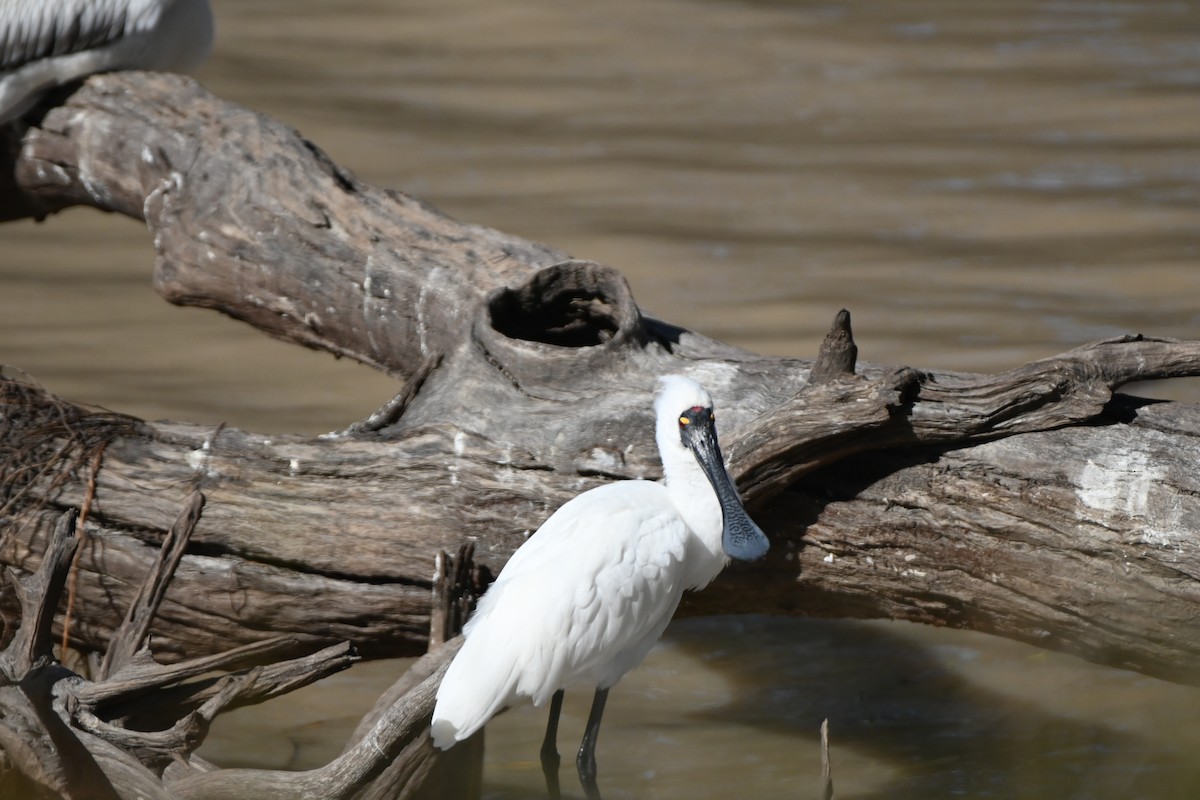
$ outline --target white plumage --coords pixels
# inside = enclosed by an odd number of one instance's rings
[[[666,490],[660,483],[632,482],[610,484],[579,496],[562,506],[535,534],[515,555],[483,598],[466,630],[466,641],[442,683],[432,726],[436,746],[444,748],[473,734],[500,709],[524,697],[540,707],[559,689],[576,687],[607,688],[641,662],[662,633],[679,602],[684,586],[683,575],[689,532],[678,516],[659,510],[648,514],[640,504],[652,509],[664,507]],[[599,533],[585,522],[599,517],[609,529]]]
[[[767,539],[744,513],[721,459],[712,422],[712,401],[706,391],[689,378],[665,377],[656,403],[656,437],[664,469],[664,481],[622,481],[587,491],[564,504],[519,548],[482,599],[465,632],[465,641],[441,684],[432,721],[434,744],[443,749],[472,735],[502,708],[524,697],[540,706],[565,687],[586,686],[604,692],[643,660],[664,631],[685,589],[699,589],[711,582],[732,556],[752,560],[766,553]],[[548,743],[558,722],[553,708]],[[585,753],[580,752],[581,777]],[[588,722],[594,745],[593,722]]]
[[[126,69],[170,70],[187,71],[201,64],[211,49],[214,26],[208,0],[0,0],[0,123],[7,122],[31,108],[42,94],[53,87],[99,72]]]

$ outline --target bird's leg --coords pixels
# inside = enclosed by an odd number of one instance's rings
[[[558,724],[564,697],[564,690],[557,690],[552,697],[545,737],[541,748],[540,755],[548,793],[550,800],[560,800],[561,792],[558,773],[560,762],[560,758],[556,744]]]
[[[577,758],[577,767],[581,783],[589,800],[597,800],[600,796],[596,782],[597,770],[595,755],[595,748],[602,716],[608,693],[608,688],[598,688],[595,693],[581,746]]]

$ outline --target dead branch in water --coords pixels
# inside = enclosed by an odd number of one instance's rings
[[[0,657],[0,743],[20,777],[5,776],[25,796],[76,798],[143,797],[191,800],[234,797],[429,798],[479,794],[480,747],[464,747],[444,756],[435,756],[427,731],[437,685],[462,640],[448,642],[419,661],[365,720],[340,757],[324,767],[306,772],[218,769],[192,756],[220,711],[269,699],[348,667],[358,658],[348,643],[332,646],[303,658],[275,661],[297,644],[282,637],[171,665],[157,664],[147,642],[148,629],[203,509],[204,495],[192,493],[153,569],[147,574],[94,679],[80,677],[58,663],[51,652],[51,627],[78,545],[76,515],[69,511],[61,517],[38,572],[24,576],[9,573],[22,609],[22,624]],[[461,592],[454,581],[472,573],[467,552],[455,564],[442,553],[439,559],[449,567],[438,593],[452,603]],[[273,662],[269,667],[250,666],[261,661]]]

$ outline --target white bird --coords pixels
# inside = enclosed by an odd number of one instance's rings
[[[588,796],[596,796],[594,747],[608,690],[628,671],[639,665],[667,627],[685,589],[700,589],[713,580],[731,558],[750,561],[762,557],[770,546],[764,533],[748,518],[725,467],[716,436],[712,399],[700,385],[680,375],[661,378],[661,390],[655,402],[656,436],[664,473],[662,482],[626,480],[594,488],[566,502],[513,554],[465,627],[465,641],[440,684],[431,726],[434,744],[443,750],[475,733],[497,712],[522,697],[538,706],[552,700],[541,758],[552,796],[558,796],[556,733],[564,688],[577,686],[594,687],[595,697],[576,764]]]
[[[94,73],[125,69],[188,71],[202,63],[211,50],[214,26],[208,0],[0,0],[0,124],[7,122],[29,110],[47,90]]]

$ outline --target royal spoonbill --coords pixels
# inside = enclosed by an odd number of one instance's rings
[[[752,562],[767,553],[769,541],[745,511],[725,467],[716,436],[712,398],[699,384],[683,376],[663,377],[655,403],[656,439],[663,467],[662,482],[628,480],[597,487],[564,503],[515,553],[483,597],[465,629],[465,641],[440,684],[431,726],[434,744],[443,750],[477,732],[497,711],[523,697],[539,706],[551,700],[550,715],[540,756],[552,797],[558,795],[556,732],[564,689],[577,686],[594,687],[594,699],[577,760],[578,773],[590,797],[598,796],[594,748],[608,691],[626,672],[639,665],[666,628],[686,589],[700,589],[713,580],[731,558]]]
[[[208,0],[0,0],[0,123],[8,122],[30,109],[47,90],[94,73],[125,69],[171,70],[188,71],[202,63],[210,51],[213,38],[213,19]]]

